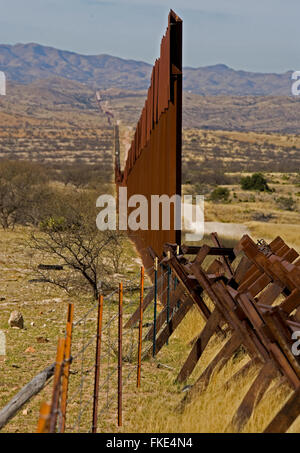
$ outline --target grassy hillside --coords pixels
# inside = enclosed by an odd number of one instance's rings
[[[282,172],[299,172],[300,168],[300,140],[298,135],[294,134],[287,135],[279,134],[253,133],[218,131],[206,131],[195,129],[186,129],[183,133],[183,181],[205,182],[205,172],[214,173],[217,178],[218,173],[227,172],[252,172],[259,171]]]

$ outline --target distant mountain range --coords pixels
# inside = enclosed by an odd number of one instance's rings
[[[5,72],[9,81],[28,84],[37,80],[55,77],[59,77],[86,84],[91,88],[105,89],[114,88],[125,90],[144,90],[148,88],[152,65],[142,62],[124,59],[108,55],[82,55],[72,52],[60,50],[33,43],[28,44],[0,45],[0,70]],[[291,71],[281,74],[267,74],[235,70],[222,64],[212,66],[193,68],[188,67],[184,68],[184,89],[193,93],[208,96],[220,95],[225,96],[289,96],[291,92]]]
[[[106,117],[100,114],[95,95],[96,89],[101,89],[103,99],[107,101],[117,120],[126,125],[135,126],[145,101],[152,66],[146,63],[118,58],[107,55],[87,56],[34,44],[19,44],[14,46],[0,45],[0,69],[7,74],[7,96],[0,96],[0,126],[11,125],[42,124],[68,125],[72,127],[104,127],[107,123]],[[300,133],[300,97],[290,96],[291,80],[291,73],[279,74],[262,74],[233,70],[222,64],[213,66],[194,69],[184,68],[183,127],[191,128],[287,133]]]

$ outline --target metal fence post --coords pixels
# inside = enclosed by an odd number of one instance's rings
[[[49,403],[43,402],[41,405],[37,429],[36,433],[49,433],[49,432],[50,412],[51,408]]]
[[[137,385],[138,389],[140,387],[141,375],[141,363],[142,343],[142,338],[143,318],[143,307],[144,287],[144,268],[142,265],[141,270],[140,293],[140,310],[139,331],[138,352],[138,357],[137,378]]]
[[[155,278],[154,285],[154,309],[153,328],[153,357],[155,356],[156,350],[156,326],[157,306],[157,282],[158,262],[158,258],[156,257],[154,261],[154,280]]]
[[[55,433],[58,413],[59,404],[59,400],[61,387],[61,378],[64,365],[65,338],[60,338],[58,341],[56,363],[54,375],[53,390],[51,406],[50,423],[49,433]]]
[[[104,296],[100,295],[98,305],[98,313],[97,332],[96,347],[95,370],[94,389],[93,410],[92,433],[97,433],[98,411],[99,388],[100,370],[101,348],[102,325],[103,311],[103,297]]]
[[[72,332],[73,324],[74,308],[74,304],[69,304],[68,307],[67,323],[66,328],[66,335],[64,357],[64,362],[65,362],[63,370],[62,385],[61,408],[61,421],[60,432],[63,433],[65,432],[66,418],[67,401],[70,369],[71,359],[71,354]]]
[[[174,283],[174,289],[175,291],[178,283],[178,281],[176,275],[175,274]],[[176,256],[178,256],[180,252],[180,248],[179,245],[177,245],[176,250]]]
[[[169,324],[170,318],[170,292],[171,274],[171,269],[169,264],[168,263],[167,278],[167,311],[166,315],[167,319],[167,325]],[[168,259],[170,259],[170,253],[168,250]],[[168,339],[167,341],[167,346],[168,344]]]
[[[118,335],[118,426],[121,427],[122,425],[122,335],[123,305],[123,285],[121,282],[119,285],[119,312]]]

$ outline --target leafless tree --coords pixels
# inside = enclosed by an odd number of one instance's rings
[[[4,229],[13,228],[18,223],[26,223],[29,217],[32,213],[32,209],[36,206],[38,200],[45,195],[45,183],[47,180],[46,172],[41,167],[36,164],[28,162],[14,161],[5,160],[0,162],[0,224]]]
[[[108,231],[102,232],[97,229],[95,220],[96,220],[95,200],[94,196],[85,193],[75,192],[66,205],[66,199],[64,199],[63,215],[56,215],[46,218],[40,225],[39,231],[31,234],[29,245],[44,256],[49,256],[57,258],[60,264],[64,265],[64,271],[59,272],[38,270],[39,276],[46,281],[62,288],[70,293],[74,292],[91,290],[95,300],[98,296],[100,291],[107,290],[115,287],[114,274],[116,270],[120,271],[121,258],[123,251],[122,243],[124,236],[116,231]]]

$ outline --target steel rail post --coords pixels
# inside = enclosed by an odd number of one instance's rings
[[[143,308],[144,288],[144,268],[142,265],[141,270],[140,293],[140,309],[139,330],[138,351],[138,357],[137,378],[137,385],[138,389],[140,387],[141,375],[141,363],[142,343],[142,339],[143,319]]]
[[[69,381],[71,358],[72,331],[73,327],[74,304],[69,304],[68,307],[67,323],[66,328],[66,335],[64,357],[64,361],[65,363],[63,371],[62,382],[61,410],[61,421],[60,432],[63,433],[65,432],[66,418],[67,402]]]
[[[95,369],[94,385],[93,408],[92,433],[97,433],[98,411],[99,389],[100,370],[101,350],[102,327],[103,311],[103,295],[99,295],[98,307],[97,330],[96,348]]]
[[[36,433],[49,433],[49,429],[50,413],[51,408],[49,403],[43,402],[41,405],[40,410],[38,424]]]
[[[53,433],[56,431],[57,415],[58,417],[59,400],[61,385],[61,380],[62,372],[64,365],[65,338],[60,338],[58,341],[56,361],[54,376],[53,390],[51,406],[50,423],[49,433]]]
[[[123,328],[122,324],[123,320],[123,283],[119,283],[119,306],[118,329],[118,426],[121,427],[122,425],[122,334]]]
[[[167,311],[166,315],[167,325],[169,324],[170,318],[170,292],[171,274],[171,269],[169,264],[168,263],[167,272]],[[168,257],[170,260],[170,252],[168,252]],[[166,344],[168,345],[168,339]]]
[[[158,260],[157,256],[154,260],[154,307],[153,326],[153,357],[155,356],[156,350],[156,327],[157,307],[157,282],[158,264]]]

